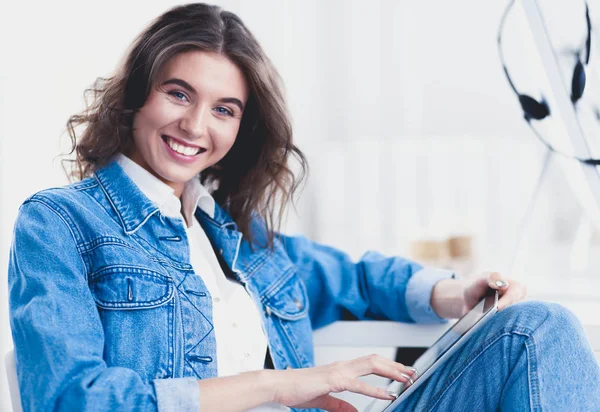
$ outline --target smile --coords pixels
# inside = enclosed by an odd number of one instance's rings
[[[206,151],[207,149],[200,147],[187,145],[178,140],[166,135],[161,135],[162,140],[168,145],[171,149],[179,154],[186,156],[195,156]]]

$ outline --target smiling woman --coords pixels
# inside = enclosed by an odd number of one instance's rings
[[[287,236],[278,232],[278,217],[302,179],[306,166],[303,154],[293,143],[290,123],[277,72],[240,18],[218,7],[199,3],[177,7],[164,13],[142,32],[113,76],[95,83],[89,108],[68,120],[74,159],[65,163],[75,181],[67,186],[43,190],[24,200],[15,223],[8,270],[10,317],[23,410],[44,411],[197,411],[242,412],[259,406],[261,411],[315,408],[344,412],[357,411],[353,406],[330,395],[344,390],[391,401],[394,395],[356,379],[369,373],[408,384],[418,378],[415,369],[376,355],[315,367],[312,339],[313,330],[341,319],[347,312],[359,319],[386,319],[405,322],[441,322],[469,311],[490,289],[498,289],[500,311],[404,402],[407,410],[512,410],[539,409],[590,410],[600,403],[600,372],[579,322],[561,306],[537,302],[521,303],[526,288],[494,271],[466,284],[451,272],[424,267],[407,259],[370,252],[354,263],[346,253],[299,236]],[[295,158],[301,165],[296,176],[288,163]]]
[[[169,186],[173,188],[177,197],[181,196],[184,184],[204,170],[220,162],[234,145],[240,126],[244,105],[248,98],[248,88],[243,73],[224,55],[199,51],[188,51],[175,56],[158,72],[157,84],[152,88],[144,105],[137,113],[134,119],[132,132],[134,144],[125,154]]]
[[[99,79],[87,93],[92,99],[85,112],[69,118],[68,128],[76,158],[62,161],[67,173],[76,180],[88,177],[108,163],[118,153],[129,154],[140,165],[180,193],[184,182],[199,173],[201,183],[219,188],[212,194],[219,204],[227,204],[229,213],[245,236],[254,239],[250,226],[252,213],[258,213],[268,227],[266,241],[271,246],[273,231],[279,227],[284,208],[304,178],[307,167],[304,155],[293,143],[291,126],[278,73],[253,36],[236,15],[214,6],[192,4],[174,9],[157,18],[133,44],[121,67],[109,79]],[[299,164],[299,173],[295,175],[288,166],[289,157],[294,157]],[[182,146],[202,151],[192,159]],[[80,137],[75,131],[78,126],[86,127]]]

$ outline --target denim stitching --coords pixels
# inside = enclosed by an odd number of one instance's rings
[[[192,364],[186,359],[185,360],[185,361],[190,367],[196,376],[197,378],[201,380],[202,378],[198,372],[196,370]]]
[[[85,181],[89,179],[86,179],[74,184],[70,187],[74,190],[78,191],[82,191],[98,186],[98,183],[95,181],[90,179],[88,182]]]
[[[264,290],[261,296],[261,300],[264,304],[269,300],[275,295],[282,289],[284,284],[288,282],[293,276],[295,272],[293,266],[292,266],[280,276],[278,277],[277,281],[273,282],[269,287]]]
[[[109,194],[106,189],[103,185],[98,174],[94,173],[94,178],[98,181],[100,189],[104,194],[109,203],[115,211],[121,225],[127,234],[127,227],[112,198]]]
[[[169,302],[170,309],[168,311],[168,329],[169,337],[168,360],[168,365],[167,376],[174,376],[174,344],[175,346],[174,337],[174,320],[175,302],[175,298]]]
[[[185,355],[187,355],[197,347],[206,337],[210,335],[211,331],[212,333],[214,329],[214,324],[196,307],[186,294],[182,294],[188,301],[200,314],[204,319],[210,326],[210,328],[204,336],[189,350],[185,352]]]
[[[523,332],[531,334],[534,333],[530,330],[522,328],[511,328],[513,329],[503,328],[502,330],[485,341],[472,355],[468,357],[456,371],[449,376],[444,386],[438,391],[429,403],[427,409],[431,412],[441,400],[443,398],[443,394],[449,389],[477,358],[478,358],[487,350],[505,336],[509,336],[516,332]]]
[[[23,203],[23,206],[28,203],[36,202],[44,205],[61,219],[71,234],[72,238],[81,261],[84,269],[84,276],[87,281],[88,275],[89,267],[81,254],[80,250],[80,246],[76,236],[75,232],[81,236],[76,227],[72,228],[69,224],[70,219],[67,220],[59,211],[54,209],[50,204],[46,203],[46,201],[50,201],[50,199],[38,195],[34,198],[31,198]],[[68,218],[68,214],[66,217]]]
[[[530,406],[533,411],[541,411],[542,409],[540,404],[541,400],[540,398],[539,377],[537,367],[536,353],[535,346],[535,341],[532,335],[525,343],[528,356],[528,374],[531,394],[530,399]],[[534,360],[530,363],[529,361],[530,356]]]
[[[151,276],[156,277],[165,282],[166,283],[174,281],[170,276],[148,269],[145,267],[130,265],[124,265],[113,265],[101,268],[90,275],[90,281],[93,282],[96,278],[100,278],[107,275],[111,275],[117,273],[124,273],[137,274]]]
[[[257,271],[257,270],[263,266],[269,256],[268,252],[264,251],[246,266],[245,271],[248,279],[249,278]]]
[[[202,313],[202,312],[191,300],[185,291],[183,290],[178,286],[177,289],[178,289],[179,295],[183,295],[190,304],[191,305],[199,312]]]
[[[100,236],[88,242],[81,243],[82,252],[90,252],[104,245],[118,245],[129,248],[129,249],[140,252],[144,252],[146,251],[137,249],[130,245],[126,242],[121,239],[111,236]],[[145,254],[147,256],[151,257],[151,255]]]
[[[192,271],[192,266],[188,263],[184,262],[180,262],[171,258],[163,253],[142,237],[136,234],[135,234],[130,237],[134,241],[139,245],[141,249],[144,249],[144,245],[157,253],[160,256],[156,256],[153,255],[157,262],[168,265],[179,270]],[[158,257],[165,256],[165,258]]]
[[[174,294],[173,280],[169,277],[143,268],[119,266],[112,266],[96,272],[90,276],[90,289],[94,291],[94,285],[104,278],[112,276],[116,274],[130,274],[141,278],[145,278],[168,288],[166,292],[161,298],[143,302],[111,302],[105,301],[99,298],[93,293],[94,299],[98,305],[107,310],[119,309],[146,308],[153,308],[161,306],[172,299]],[[157,278],[161,282],[156,282]]]
[[[303,364],[300,359],[299,356],[296,351],[295,346],[293,343],[294,341],[292,340],[290,335],[283,321],[279,318],[278,319],[278,323],[280,324],[281,328],[289,342],[291,346],[290,349],[296,361],[298,366],[302,368]]]
[[[177,346],[177,350],[181,352],[178,357],[174,352],[174,359],[176,358],[184,360],[185,356],[184,357],[185,347],[185,333],[183,321],[183,307],[180,293],[177,293],[176,298],[174,301],[177,300],[178,308],[179,309],[178,318],[180,320],[179,325],[173,325],[173,328],[175,332],[175,339],[177,336],[177,332],[180,332],[181,342]],[[185,363],[181,361],[180,368],[181,372],[181,376],[184,376],[185,372]],[[175,331],[176,327],[177,326],[179,327],[179,331]],[[175,375],[175,369],[174,372]]]

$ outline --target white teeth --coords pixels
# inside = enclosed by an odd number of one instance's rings
[[[192,156],[196,154],[198,150],[198,149],[190,147],[187,147],[186,149],[185,147],[183,151],[185,155]]]
[[[172,139],[171,138],[167,138],[167,142],[170,147],[175,151],[180,154],[182,154],[188,156],[193,156],[197,154],[201,149],[190,147],[180,144],[176,142]]]

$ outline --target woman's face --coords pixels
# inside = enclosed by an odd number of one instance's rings
[[[164,65],[143,107],[133,117],[133,148],[127,155],[134,161],[174,189],[176,196],[180,197],[184,184],[205,169],[221,160],[233,146],[240,126],[243,110],[248,98],[248,89],[244,75],[237,66],[223,55],[199,51],[191,51],[178,54]]]

